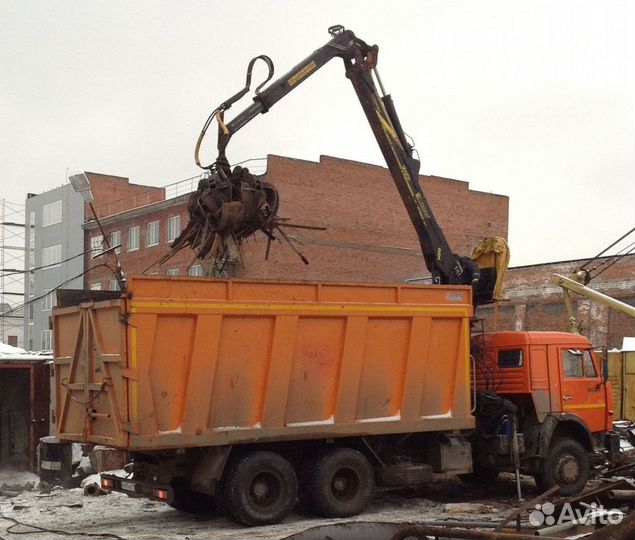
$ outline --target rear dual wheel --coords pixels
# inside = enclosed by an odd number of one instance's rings
[[[256,451],[237,458],[228,465],[223,479],[222,498],[225,509],[232,518],[240,523],[253,526],[278,523],[288,515],[295,505],[298,493],[298,483],[294,469],[288,461],[280,455],[270,451]],[[319,515],[326,517],[348,517],[362,512],[370,501],[374,484],[374,472],[368,460],[358,451],[348,448],[338,448],[319,453],[305,463],[302,469],[302,499],[306,506]]]
[[[364,510],[370,502],[374,485],[374,472],[370,464],[364,455],[357,451],[349,448],[336,448],[329,451],[317,454],[306,464],[306,472],[303,479],[302,492],[303,505],[309,510],[323,517],[346,517],[358,514]]]
[[[297,495],[297,479],[294,469],[288,461],[278,454],[267,451],[256,451],[238,458],[228,465],[223,482],[223,499],[226,511],[233,518],[240,523],[251,526],[273,524],[282,521],[291,511],[296,503]]]

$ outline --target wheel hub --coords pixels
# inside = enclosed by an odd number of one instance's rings
[[[346,491],[348,485],[348,481],[345,478],[341,477],[336,477],[333,482],[333,487],[335,491],[340,493]]]
[[[272,473],[266,472],[262,472],[254,477],[249,488],[249,496],[256,504],[262,507],[266,507],[274,504],[279,498],[282,491],[282,483],[279,477]]]
[[[575,457],[570,455],[565,455],[559,460],[558,469],[558,475],[563,482],[568,483],[573,483],[579,479],[581,473],[579,464]]]
[[[359,488],[360,482],[359,478],[354,470],[349,468],[344,468],[337,471],[337,472],[333,477],[331,483],[331,489],[334,496],[341,501],[346,501],[355,496]]]
[[[259,500],[266,498],[269,492],[269,488],[265,482],[256,482],[254,485],[252,490],[255,497]]]

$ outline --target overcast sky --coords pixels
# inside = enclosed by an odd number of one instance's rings
[[[380,49],[378,67],[385,86],[393,96],[405,131],[416,141],[424,173],[469,181],[471,189],[509,196],[512,266],[593,256],[635,224],[634,13],[632,0],[582,1],[315,1],[100,1],[0,1],[0,156],[1,198],[21,203],[27,192],[41,192],[65,183],[69,168],[127,176],[135,183],[165,185],[200,173],[193,161],[194,142],[209,111],[243,86],[246,64],[254,55],[269,54],[279,76],[329,39],[327,27],[340,23]],[[385,165],[341,64],[337,59],[233,138],[227,155],[232,162],[275,154],[315,161],[321,154]],[[250,103],[245,99],[228,112],[227,119]],[[215,157],[212,145],[205,146],[206,156]]]

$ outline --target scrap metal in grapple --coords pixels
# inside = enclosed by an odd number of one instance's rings
[[[197,190],[191,195],[188,203],[189,221],[187,226],[171,245],[172,249],[160,262],[164,262],[185,247],[191,247],[198,259],[214,258],[218,260],[225,260],[233,258],[232,249],[237,246],[247,237],[260,230],[270,239],[274,238],[272,232],[277,226],[277,212],[279,205],[279,198],[276,188],[264,180],[265,175],[252,175],[247,168],[236,166],[231,172],[229,166],[218,165],[199,181]]]

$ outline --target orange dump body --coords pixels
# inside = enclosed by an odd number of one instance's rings
[[[144,450],[286,440],[474,428],[469,390],[470,288],[458,286],[370,285],[307,283],[282,283],[153,276],[131,276],[128,293],[122,299],[88,303],[54,310],[56,413],[58,436],[64,440],[93,442],[133,450]]]

